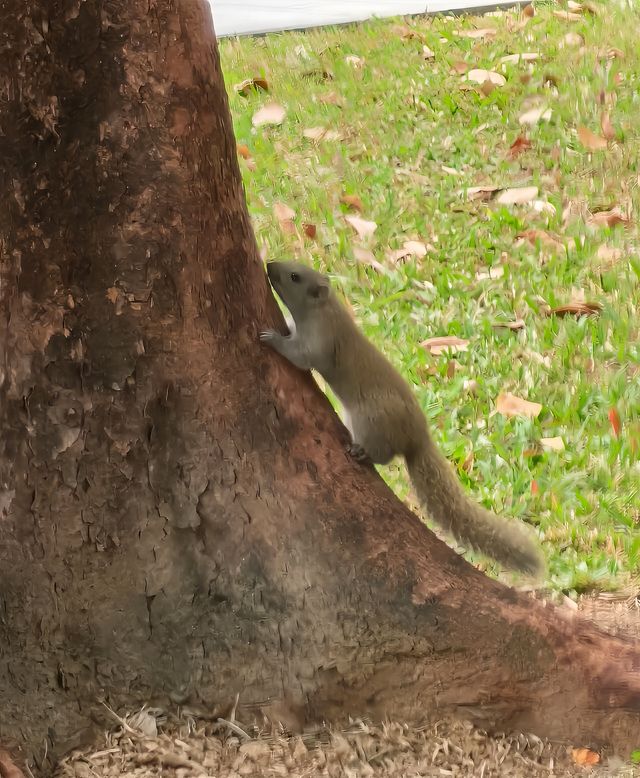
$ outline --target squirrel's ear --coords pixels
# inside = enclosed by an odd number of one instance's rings
[[[314,284],[309,286],[308,291],[308,295],[316,299],[326,299],[329,293],[329,289],[328,285],[322,284]]]

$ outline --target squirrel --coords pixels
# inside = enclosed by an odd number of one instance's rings
[[[259,338],[301,370],[314,369],[323,377],[341,402],[344,412],[344,423],[351,435],[350,453],[358,461],[384,465],[397,455],[403,455],[414,488],[432,519],[462,543],[482,552],[509,568],[538,576],[544,571],[543,557],[529,530],[520,522],[503,520],[467,497],[452,467],[433,442],[422,409],[409,385],[388,360],[362,333],[331,287],[327,276],[297,262],[268,262],[266,271],[271,284],[294,320],[288,323],[290,334],[285,336],[273,330],[261,331]]]

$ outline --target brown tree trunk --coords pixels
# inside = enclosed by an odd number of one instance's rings
[[[0,3],[0,155],[2,174],[0,231],[0,741],[35,759],[38,769],[84,736],[105,695],[116,706],[156,701],[197,702],[210,710],[239,696],[246,713],[278,705],[309,719],[353,713],[417,718],[435,710],[461,709],[487,726],[512,727],[623,749],[633,745],[640,718],[640,654],[634,646],[532,602],[479,574],[436,538],[391,494],[373,470],[354,464],[344,452],[345,432],[312,381],[258,344],[258,329],[282,321],[265,280],[245,207],[232,130],[209,12],[203,0],[5,0]]]

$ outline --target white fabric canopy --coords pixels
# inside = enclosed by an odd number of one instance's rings
[[[407,14],[430,13],[452,11],[489,9],[497,4],[488,0],[210,0],[216,32],[219,37],[240,34],[252,34],[344,23],[362,20],[375,16],[381,17]]]

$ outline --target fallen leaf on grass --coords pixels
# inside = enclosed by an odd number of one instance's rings
[[[281,202],[276,202],[273,207],[273,212],[278,222],[283,233],[288,235],[295,234],[295,227],[293,220],[295,217],[295,212],[287,205]]]
[[[492,198],[496,192],[500,191],[500,187],[492,186],[479,186],[475,187],[469,187],[462,191],[468,200],[479,200],[477,199],[487,200]]]
[[[622,249],[609,246],[603,243],[598,249],[597,253],[597,257],[600,261],[608,263],[614,263],[620,260],[624,253]]]
[[[344,104],[344,99],[336,92],[332,91],[332,92],[319,96],[319,101],[325,104],[340,105]]]
[[[427,45],[423,45],[422,55],[424,60],[428,61],[434,59],[435,59],[435,52],[430,49]]]
[[[255,113],[252,118],[252,123],[254,127],[257,127],[265,125],[281,125],[286,115],[286,110],[280,105],[276,103],[271,103],[264,106]]]
[[[542,405],[538,403],[529,401],[507,392],[499,394],[496,403],[496,410],[501,414],[508,417],[519,416],[527,418],[536,418],[540,413],[542,409]]]
[[[517,239],[528,241],[531,245],[536,246],[538,242],[540,245],[554,250],[555,251],[566,251],[566,247],[565,244],[545,231],[540,229],[529,229],[518,234]]]
[[[316,237],[317,231],[316,225],[311,223],[304,223],[302,225],[304,233],[308,238],[313,239]]]
[[[517,331],[525,328],[525,323],[524,319],[517,319],[512,321],[506,322],[496,322],[491,325],[497,329],[501,328],[504,329],[508,329],[512,331]]]
[[[468,348],[469,341],[455,336],[440,336],[427,339],[419,344],[435,356],[439,356],[447,352],[456,353],[462,351],[466,351]]]
[[[497,86],[504,86],[506,83],[506,78],[497,72],[483,69],[471,69],[466,75],[466,80],[481,84],[488,82]]]
[[[611,60],[619,58],[623,59],[625,55],[623,51],[614,47],[610,47],[612,48],[607,49],[605,53],[604,58]]]
[[[584,40],[583,36],[578,33],[572,31],[563,36],[561,43],[561,47],[566,46],[574,47],[578,47],[584,45]]]
[[[560,451],[564,450],[565,446],[564,442],[562,437],[558,436],[556,437],[546,437],[540,439],[540,443],[542,447],[549,450]]]
[[[577,2],[574,0],[568,0],[567,5],[568,10],[575,13],[582,14],[589,13],[587,14],[598,15],[598,9],[596,5],[588,1],[584,2]]]
[[[244,144],[237,144],[237,154],[241,157],[246,160],[251,159],[251,154],[249,148]]]
[[[578,136],[581,143],[587,150],[592,151],[607,149],[608,144],[606,139],[596,134],[586,127],[582,126],[578,126]]]
[[[379,272],[383,273],[387,272],[386,268],[379,262],[376,259],[373,253],[369,250],[358,247],[353,247],[353,253],[356,260],[363,264],[369,265]]]
[[[340,197],[340,202],[350,208],[357,211],[362,212],[363,208],[363,204],[359,196],[349,194],[345,194]]]
[[[628,225],[630,221],[620,210],[619,208],[613,208],[613,209],[592,213],[587,220],[587,224],[592,227],[609,228],[619,225]]]
[[[531,142],[527,137],[523,135],[519,135],[511,145],[507,154],[508,158],[514,159],[528,149],[532,148],[533,144]]]
[[[423,36],[421,33],[407,25],[396,25],[392,28],[392,32],[399,36],[404,40],[410,40],[414,39],[423,40]]]
[[[478,271],[475,276],[477,281],[489,280],[493,280],[501,278],[504,274],[504,267],[500,265],[496,265],[498,266],[491,267],[486,270]]]
[[[389,260],[393,263],[396,264],[403,260],[411,257],[422,258],[427,254],[427,248],[424,243],[417,241],[406,241],[400,249],[391,251],[388,255]]]
[[[511,63],[516,64],[522,61],[526,62],[530,61],[534,61],[538,59],[540,55],[534,52],[528,52],[524,53],[513,54],[504,56],[500,59],[500,63],[506,64]]]
[[[552,109],[542,106],[542,107],[531,109],[520,115],[519,122],[522,125],[533,125],[541,121],[546,121],[550,120],[552,113]]]
[[[573,748],[571,752],[573,762],[577,765],[584,766],[588,766],[598,764],[600,761],[600,757],[598,753],[586,748]]]
[[[422,241],[410,240],[403,243],[403,248],[408,251],[415,257],[422,258],[426,255],[428,250],[426,245]]]
[[[569,21],[571,22],[580,21],[582,18],[580,14],[571,11],[561,10],[554,10],[553,14],[555,17],[564,21]]]
[[[269,91],[268,83],[265,78],[257,77],[246,79],[234,87],[235,91],[242,96],[246,97],[251,91]]]
[[[535,13],[534,5],[530,4],[522,8],[522,12],[525,17],[530,18],[534,17]]]
[[[602,134],[605,139],[609,141],[615,140],[616,134],[610,119],[609,113],[605,111],[602,113],[600,122]]]
[[[356,216],[345,216],[345,219],[361,238],[371,237],[377,228],[377,224],[375,222],[366,220]]]
[[[451,63],[451,69],[457,73],[461,75],[465,73],[469,70],[469,64],[461,60],[457,60]]]
[[[315,142],[319,142],[323,140],[334,141],[342,139],[340,133],[336,131],[322,127],[312,127],[304,130],[302,135],[306,138]]]
[[[597,302],[586,302],[576,300],[564,305],[549,309],[547,315],[551,316],[553,315],[561,317],[568,315],[573,315],[577,317],[597,315],[602,309],[602,305]]]
[[[525,204],[530,202],[536,198],[538,194],[538,187],[518,187],[503,190],[496,199],[498,203],[506,205],[517,204]]]
[[[610,422],[615,437],[619,437],[621,431],[622,425],[620,416],[616,407],[611,407],[608,413],[608,418]]]
[[[364,58],[362,58],[356,55],[347,55],[345,58],[345,62],[351,66],[356,69],[360,69],[364,67],[365,62]]]
[[[477,29],[455,31],[455,35],[475,40],[493,37],[497,34],[496,28],[479,28]]]

